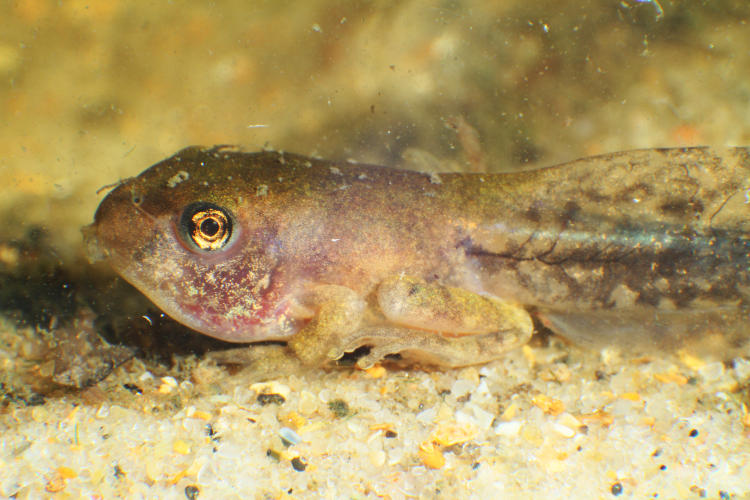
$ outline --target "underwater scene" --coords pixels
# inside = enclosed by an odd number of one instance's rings
[[[750,81],[750,4],[737,0],[344,1],[101,2],[29,0],[0,4],[0,208],[0,497],[13,498],[736,498],[750,497]]]

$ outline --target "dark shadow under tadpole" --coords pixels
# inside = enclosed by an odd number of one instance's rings
[[[119,365],[134,357],[140,358],[154,373],[166,374],[176,369],[179,361],[194,354],[200,356],[210,350],[220,350],[236,346],[195,333],[165,316],[140,293],[104,266],[91,265],[82,254],[65,260],[52,244],[42,228],[29,228],[23,237],[0,242],[0,314],[6,326],[0,330],[0,356],[8,358],[7,368],[0,376],[0,403],[41,404],[44,395],[60,389],[79,389],[93,385],[105,378]]]

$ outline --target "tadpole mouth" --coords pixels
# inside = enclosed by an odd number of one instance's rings
[[[97,230],[96,223],[93,223],[81,228],[86,254],[91,264],[105,260],[108,256],[108,252],[102,248],[97,235]]]

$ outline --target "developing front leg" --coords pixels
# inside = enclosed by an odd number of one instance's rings
[[[314,315],[308,324],[287,341],[287,345],[303,363],[311,365],[322,365],[339,357],[337,347],[345,339],[350,337],[360,326],[366,306],[365,302],[352,290],[346,287],[334,285],[322,285],[315,288],[305,300],[314,308]]]
[[[328,355],[337,357],[364,345],[372,347],[370,353],[358,361],[358,366],[366,368],[388,355],[399,354],[404,361],[447,367],[455,367],[484,363],[496,359],[509,350],[525,344],[533,334],[533,323],[527,311],[519,306],[464,290],[408,277],[396,277],[383,282],[378,289],[378,303],[382,313],[393,325],[356,329],[338,345],[338,352],[332,352]]]

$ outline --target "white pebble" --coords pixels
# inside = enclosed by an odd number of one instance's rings
[[[104,418],[108,417],[110,413],[109,409],[109,405],[104,404],[99,407],[99,408],[95,414],[96,418]]]
[[[376,467],[381,467],[385,464],[386,456],[385,452],[382,450],[376,450],[371,452],[369,457],[372,464]]]
[[[713,382],[719,380],[724,374],[724,367],[723,363],[719,362],[713,362],[705,365],[698,370],[701,376],[708,382]]]
[[[283,427],[279,429],[279,434],[281,438],[292,445],[296,445],[302,441],[301,437],[293,430],[287,427]]]
[[[288,399],[291,392],[291,389],[287,385],[273,381],[269,382],[253,383],[249,388],[257,394],[276,394],[281,396],[285,399]]]
[[[475,387],[474,382],[469,380],[463,379],[456,380],[451,389],[451,395],[457,399],[465,396],[472,391]]]
[[[501,422],[495,426],[495,431],[497,435],[508,437],[514,436],[518,434],[520,430],[522,425],[520,421],[510,421],[508,422]]]
[[[738,381],[742,382],[750,378],[750,361],[746,360],[742,358],[735,358],[733,362],[735,374],[736,378],[737,376]]]
[[[477,405],[472,404],[466,408],[470,409],[473,414],[474,418],[474,422],[479,428],[484,430],[489,429],[493,422],[495,418],[495,414],[486,411]]]
[[[556,422],[552,422],[551,426],[554,431],[563,437],[570,438],[574,436],[576,432],[575,430],[571,428]]]
[[[434,406],[421,412],[416,416],[416,421],[424,424],[433,422],[435,420],[437,412],[437,408],[438,407]]]

